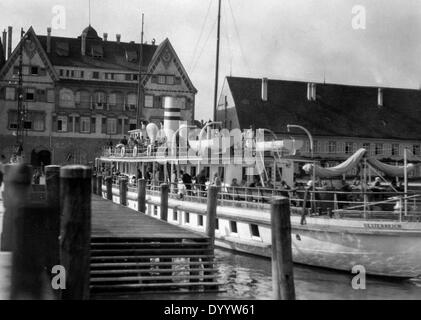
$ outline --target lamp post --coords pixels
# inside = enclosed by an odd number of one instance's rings
[[[293,128],[297,128],[303,130],[307,135],[309,139],[310,145],[310,150],[311,158],[313,161],[313,166],[312,181],[313,179],[312,187],[313,191],[312,198],[312,207],[314,207],[315,193],[315,169],[314,152],[314,148],[313,139],[311,133],[307,129],[302,126],[298,125],[294,125],[288,124],[287,127],[288,132],[290,132],[290,129]]]

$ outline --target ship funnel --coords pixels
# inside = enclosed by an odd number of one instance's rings
[[[167,141],[172,141],[173,136],[175,132],[179,129],[180,121],[180,107],[177,103],[177,102],[176,98],[172,97],[164,97],[164,128],[165,136],[167,137]]]

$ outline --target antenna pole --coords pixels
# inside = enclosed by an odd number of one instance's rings
[[[142,113],[142,106],[144,93],[144,89],[142,83],[142,74],[143,54],[143,47],[144,27],[144,15],[142,12],[141,33],[141,40],[139,54],[139,68],[138,79],[138,83],[137,114],[137,118],[136,125],[137,123],[137,128],[140,128],[140,121]]]
[[[218,103],[217,98],[218,100],[217,94],[218,96],[218,88],[219,68],[219,60],[220,40],[220,31],[221,11],[221,0],[219,0],[218,7],[218,17],[217,36],[217,40],[216,57],[216,61],[215,80],[214,101],[213,115],[214,121],[216,121],[217,105]]]
[[[91,25],[91,0],[89,0],[89,25]]]

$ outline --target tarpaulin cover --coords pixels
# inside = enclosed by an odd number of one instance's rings
[[[324,168],[320,166],[312,164],[305,164],[302,169],[308,173],[311,173],[313,170],[313,165],[315,169],[315,175],[319,177],[326,178],[340,176],[357,166],[360,161],[366,152],[366,149],[362,148],[356,152],[348,159],[337,166],[328,168]]]
[[[361,148],[345,161],[337,166],[328,168],[324,168],[320,166],[312,164],[307,164],[303,166],[303,170],[307,173],[311,173],[314,165],[315,171],[315,175],[322,178],[328,178],[340,176],[351,170],[357,166],[366,153],[366,149]],[[376,169],[385,173],[390,176],[395,176],[400,177],[404,176],[405,166],[396,166],[385,164],[374,158],[367,158],[367,162]],[[407,164],[407,171],[408,173],[414,170],[415,166],[412,164]]]
[[[404,175],[405,170],[405,166],[396,166],[385,164],[374,158],[368,158],[367,161],[370,165],[379,170],[385,173],[390,176],[403,177]],[[407,164],[407,174],[415,169],[415,166],[412,164]]]

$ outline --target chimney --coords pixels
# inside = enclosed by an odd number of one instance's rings
[[[316,101],[316,84],[314,83],[312,83],[312,91],[311,89],[312,95],[312,100],[315,101]]]
[[[120,43],[121,39],[121,34],[116,34],[116,39],[117,43]]]
[[[382,88],[378,88],[378,106],[381,107],[383,106],[383,92]]]
[[[8,49],[7,53],[8,51],[7,59],[9,59],[11,55],[12,51],[12,32],[13,30],[12,26],[9,26],[8,29]]]
[[[108,33],[104,33],[103,36],[103,41],[105,41],[105,43],[108,39]]]
[[[268,101],[268,80],[267,78],[263,78],[262,81],[261,94],[261,98],[264,102]]]
[[[81,36],[81,52],[82,56],[85,56],[86,54],[86,36],[87,35],[83,34]]]
[[[51,53],[51,29],[52,31],[51,27],[48,27],[47,30],[47,53]]]
[[[7,58],[7,33],[5,29],[4,29],[2,37],[3,50],[5,59]]]
[[[307,83],[307,100],[310,101],[312,100],[312,85],[311,83]]]

